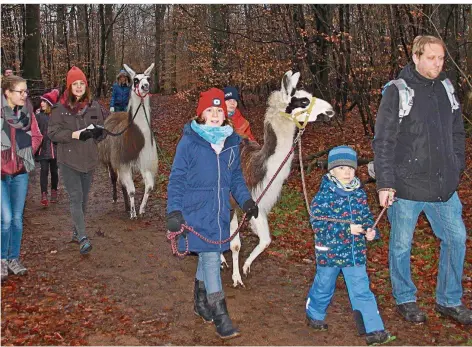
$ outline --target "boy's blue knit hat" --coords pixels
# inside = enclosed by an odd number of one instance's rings
[[[337,146],[329,151],[328,158],[328,171],[336,167],[341,166],[348,166],[357,169],[357,154],[351,147],[347,146]]]
[[[240,101],[238,92],[236,88],[231,86],[229,86],[224,88],[224,93],[225,101],[228,100],[233,99],[237,101]]]

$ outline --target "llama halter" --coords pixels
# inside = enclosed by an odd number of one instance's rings
[[[280,112],[280,115],[292,121],[298,128],[299,129],[304,129],[308,123],[308,120],[311,112],[316,102],[317,98],[313,96],[311,99],[309,107],[305,110],[302,110],[297,112],[293,114],[291,114],[284,112]],[[305,118],[302,124],[297,118],[304,113],[305,113]]]

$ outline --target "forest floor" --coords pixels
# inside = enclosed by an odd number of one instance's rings
[[[250,276],[243,278],[246,288],[233,288],[230,269],[222,271],[223,284],[231,317],[242,333],[241,337],[224,342],[217,337],[213,324],[204,324],[193,312],[193,280],[196,268],[196,257],[189,256],[182,260],[173,256],[166,238],[165,216],[167,179],[172,158],[183,125],[194,113],[194,104],[176,96],[152,96],[153,126],[161,151],[157,188],[150,198],[145,217],[130,221],[124,210],[122,197],[113,205],[108,174],[102,166],[97,169],[91,191],[87,216],[87,232],[94,247],[90,255],[80,256],[77,244],[70,243],[72,226],[67,196],[61,183],[59,189],[59,202],[46,208],[40,206],[39,167],[31,176],[25,211],[24,231],[21,258],[28,270],[27,276],[10,276],[1,287],[1,345],[365,345],[365,340],[357,334],[344,281],[339,277],[335,294],[327,316],[328,332],[316,332],[307,327],[305,317],[305,299],[314,276],[313,238],[303,204],[299,171],[292,164],[292,173],[284,188],[281,199],[269,217],[274,242],[252,265]],[[372,243],[368,252],[370,280],[386,327],[397,338],[391,345],[472,345],[471,329],[442,317],[434,311],[434,290],[436,282],[439,246],[426,220],[422,215],[415,235],[412,260],[412,274],[418,289],[418,301],[428,315],[428,322],[420,326],[405,322],[395,311],[388,271],[388,225],[384,217],[380,225],[382,240]],[[372,157],[371,138],[364,135],[359,115],[353,112],[342,125],[342,129],[335,123],[310,125],[303,138],[303,152],[305,156],[342,143],[355,146],[360,157]],[[468,250],[463,279],[465,304],[472,308],[472,206],[471,183],[465,176],[458,191],[464,206],[464,217],[469,231],[467,245]],[[249,107],[242,111],[250,121],[256,138],[262,143],[264,107]],[[246,228],[242,233],[241,265],[257,243],[257,238]],[[318,188],[322,170],[316,169],[308,174],[307,181],[310,199]],[[375,199],[375,186],[369,183],[366,187],[372,212],[376,215],[380,211]],[[472,140],[467,138],[468,169],[471,168]],[[142,195],[141,179],[136,177],[138,202]],[[361,167],[358,172],[362,180],[367,180],[366,167]],[[227,253],[226,257],[231,267],[231,255]]]

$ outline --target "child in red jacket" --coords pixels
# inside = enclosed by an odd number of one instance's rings
[[[235,87],[228,86],[224,88],[225,101],[229,118],[233,121],[233,126],[237,134],[244,138],[247,138],[252,141],[256,141],[251,131],[249,123],[243,116],[240,111],[237,107],[240,100],[238,92]]]

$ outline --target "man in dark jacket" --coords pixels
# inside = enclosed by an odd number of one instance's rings
[[[430,222],[434,233],[441,241],[441,245],[436,294],[436,310],[464,324],[472,324],[472,311],[462,304],[462,278],[465,255],[466,230],[462,218],[462,206],[456,191],[461,173],[465,167],[465,135],[460,106],[453,109],[446,89],[442,82],[446,77],[442,71],[445,53],[445,46],[442,40],[432,36],[419,36],[414,40],[412,52],[414,64],[407,65],[399,75],[414,92],[413,104],[408,115],[402,118],[401,123],[399,116],[399,89],[393,84],[386,89],[378,111],[373,146],[375,155],[374,159],[379,199],[382,206],[391,206],[388,210],[388,216],[391,226],[389,254],[390,273],[393,292],[399,313],[408,321],[419,323],[426,321],[426,314],[416,305],[416,288],[411,279],[410,266],[411,249],[413,234],[419,214],[423,211]]]

